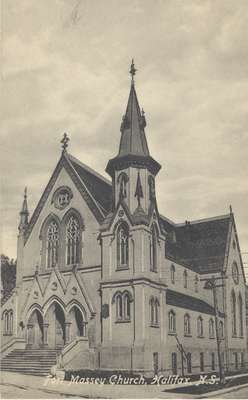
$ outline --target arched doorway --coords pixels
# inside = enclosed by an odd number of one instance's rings
[[[69,312],[68,319],[70,323],[70,341],[74,339],[78,336],[86,336],[86,323],[85,318],[83,314],[79,308],[75,304],[70,310]]]
[[[30,316],[28,320],[27,327],[27,343],[28,347],[35,348],[39,348],[43,346],[44,340],[43,319],[43,317],[41,313],[38,309],[34,309]]]
[[[60,304],[56,301],[54,301],[49,307],[47,311],[45,316],[45,320],[47,325],[47,344],[49,348],[60,348],[64,347],[65,343],[65,315],[63,310]]]

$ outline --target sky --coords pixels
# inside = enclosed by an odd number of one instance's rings
[[[234,212],[245,266],[248,270],[248,188],[248,166],[247,159],[248,137],[248,40],[248,2],[244,0],[180,0],[8,0],[2,0],[1,93],[1,149],[0,166],[2,173],[1,207],[2,223],[1,247],[4,254],[15,258],[17,231],[24,187],[28,187],[28,210],[32,213],[61,155],[61,137],[66,131],[70,138],[69,152],[103,175],[108,160],[117,154],[120,136],[120,123],[126,107],[130,86],[129,66],[133,57],[138,71],[135,78],[139,103],[145,109],[147,123],[146,134],[151,155],[163,166],[157,178],[157,196],[160,213],[177,222],[227,214],[231,203]]]

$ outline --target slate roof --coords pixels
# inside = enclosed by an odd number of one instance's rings
[[[194,311],[201,313],[205,313],[210,315],[214,315],[215,313],[214,308],[209,304],[202,300],[198,298],[194,297],[169,289],[167,289],[166,292],[166,303],[169,305],[178,307]],[[223,313],[219,313],[219,315],[223,317]]]
[[[168,234],[168,239],[166,243],[166,256],[176,262],[181,263],[200,273],[216,272],[221,270],[223,268],[227,241],[230,223],[231,214],[221,216],[192,222],[191,223],[187,222],[183,224],[173,224],[163,217],[161,217],[161,222]]]
[[[68,154],[68,157],[73,167],[84,183],[89,191],[105,213],[107,213],[111,210],[112,204],[112,186],[111,182],[75,158],[72,155]]]

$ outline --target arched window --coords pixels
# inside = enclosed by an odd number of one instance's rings
[[[54,220],[52,220],[49,225],[47,229],[46,240],[46,264],[47,268],[49,268],[53,267],[57,264],[58,260],[59,240],[59,228],[57,222]]]
[[[186,335],[186,336],[191,334],[190,318],[191,317],[187,314],[185,314],[184,319],[184,335]]]
[[[197,327],[198,337],[203,337],[203,319],[200,315],[197,320]]]
[[[199,289],[199,279],[197,275],[196,274],[194,283],[195,285],[195,292],[197,293]]]
[[[240,337],[243,337],[244,332],[243,325],[243,303],[241,294],[239,294],[238,301],[239,317],[239,333]]]
[[[123,291],[125,292],[117,292],[114,296],[112,302],[113,303],[115,303],[116,311],[116,321],[119,322],[125,321],[126,322],[131,320],[131,300],[132,302],[131,294],[127,291]]]
[[[12,310],[6,311],[8,310],[4,311],[2,318],[3,320],[3,333],[6,335],[12,335],[13,333],[13,312]]]
[[[224,325],[223,321],[219,321],[219,338],[222,339],[224,338]]]
[[[160,306],[159,302],[157,298],[151,297],[150,302],[150,321],[152,326],[158,326],[159,324],[159,306]]]
[[[186,270],[184,270],[183,277],[184,288],[187,288],[188,284],[188,275]]]
[[[171,333],[175,333],[176,331],[176,315],[174,311],[172,310],[171,309],[168,315],[169,321],[169,332]]]
[[[118,227],[117,234],[117,268],[127,268],[128,266],[129,252],[129,234],[128,227],[126,224],[122,224]]]
[[[172,263],[171,268],[170,272],[171,270],[171,283],[174,284],[175,284],[175,267]]]
[[[192,373],[192,366],[191,357],[191,353],[187,353],[187,373]]]
[[[9,315],[7,311],[6,310],[3,314],[4,328],[4,334],[8,334],[9,326]]]
[[[66,261],[67,265],[76,264],[80,262],[80,239],[81,241],[80,225],[78,219],[73,215],[71,215],[66,225]]]
[[[214,330],[214,320],[211,318],[210,317],[209,324],[209,338],[213,338],[215,337]]]
[[[233,336],[237,336],[237,332],[236,317],[236,298],[235,293],[236,292],[232,291],[231,296],[231,312],[232,328],[232,334]]]
[[[117,179],[117,183],[119,186],[119,196],[120,200],[127,197],[127,183],[129,179],[126,173],[122,172],[121,172]]]
[[[11,309],[9,312],[9,334],[11,334],[12,336],[13,332],[13,312]]]
[[[153,223],[152,227],[150,243],[150,270],[156,272],[157,270],[157,233],[155,225]]]
[[[116,297],[115,302],[116,300],[116,319],[118,320],[122,320],[123,318],[123,309],[122,298],[121,294],[118,294]]]
[[[124,311],[124,319],[126,320],[130,320],[131,316],[130,311],[130,295],[128,293],[124,293],[123,297]]]
[[[155,319],[154,321],[155,325],[159,325],[159,307],[160,305],[158,300],[156,297],[155,302]]]

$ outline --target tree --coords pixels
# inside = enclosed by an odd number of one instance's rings
[[[14,288],[16,283],[16,260],[12,259],[9,259],[9,257],[3,254],[1,254],[1,275],[2,291],[1,295],[2,299],[8,297],[11,292]]]

